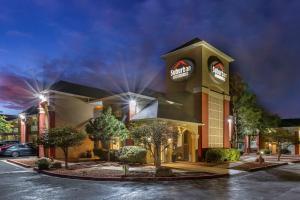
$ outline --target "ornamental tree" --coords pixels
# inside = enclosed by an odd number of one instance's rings
[[[116,118],[112,113],[112,111],[111,107],[107,107],[109,108],[103,112],[100,116],[96,118],[90,119],[87,125],[86,126],[86,131],[88,134],[89,138],[93,141],[94,141],[94,149],[99,149],[99,141],[103,142],[102,143],[102,144],[106,144],[108,151],[108,161],[110,161],[110,143],[113,137],[118,137],[122,140],[126,139],[128,135],[128,131],[124,123]]]
[[[154,164],[157,169],[161,166],[161,152],[168,148],[171,143],[172,140],[174,145],[175,144],[176,144],[178,136],[178,129],[174,126],[172,124],[168,123],[159,120],[155,120],[150,122],[144,123],[136,123],[132,125],[131,130],[131,138],[138,144],[142,144],[146,149],[150,151],[151,154],[154,159]]]
[[[59,128],[55,128],[49,129],[49,131],[41,136],[38,141],[38,143],[47,147],[53,146],[61,148],[64,154],[65,166],[65,168],[68,168],[68,156],[69,148],[75,146],[81,145],[86,136],[86,134],[74,128],[70,127],[63,127]]]
[[[292,144],[296,144],[297,143],[295,135],[294,135],[290,132],[281,128],[277,128],[275,129],[269,129],[269,131],[263,135],[264,141],[269,142],[275,143],[277,148],[278,155],[277,160],[280,161],[281,155],[281,153],[282,147],[285,143],[286,147]]]
[[[6,118],[5,116],[0,114],[0,133],[7,133],[12,132],[12,127],[13,127],[11,123],[7,121],[6,122]]]
[[[238,139],[244,136],[248,136],[249,138],[248,142],[248,147],[247,151],[250,151],[250,143],[253,138],[257,136],[260,131],[262,127],[261,127],[263,119],[263,109],[258,105],[256,96],[249,89],[246,83],[242,79],[238,74],[234,74],[230,80],[230,94],[232,98],[231,105],[232,103],[232,111],[234,119],[234,133],[233,137],[236,143],[232,145],[237,147]]]

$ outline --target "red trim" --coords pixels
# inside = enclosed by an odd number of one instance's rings
[[[201,160],[202,160],[203,156],[203,148],[208,148],[208,94],[204,93],[201,93],[201,108],[200,112],[201,112],[200,118],[201,116],[201,121],[204,125],[199,126],[198,129],[199,138],[198,143],[198,159]]]
[[[49,128],[55,128],[55,112],[53,111],[49,111]],[[55,147],[50,147],[50,150],[49,155],[51,158],[55,158],[56,154],[55,156]]]
[[[229,108],[230,110],[229,105],[230,107],[229,102],[230,101],[224,100],[223,105],[223,119],[224,117],[223,122],[223,147],[226,148],[230,148],[229,135],[229,121],[228,123],[229,115]]]
[[[300,155],[299,148],[299,143],[295,144],[295,155]],[[297,132],[295,132],[295,136],[297,143],[299,140],[299,133]]]

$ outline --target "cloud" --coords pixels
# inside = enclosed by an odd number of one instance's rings
[[[26,77],[21,77],[13,74],[5,73],[1,72],[0,77],[0,100],[1,104],[4,104],[3,108],[4,107],[5,107],[9,109],[14,109],[18,110],[23,109],[31,105],[35,98],[34,97],[34,91],[27,84],[29,80],[26,79]]]

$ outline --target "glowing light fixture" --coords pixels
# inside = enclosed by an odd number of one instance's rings
[[[47,97],[43,94],[39,94],[38,97],[39,98],[41,102],[46,102],[47,101]]]
[[[21,113],[20,112],[19,117],[21,120],[25,120],[26,118],[26,117],[25,113]]]
[[[132,99],[130,100],[129,101],[129,105],[133,107],[135,107],[137,104],[136,100]]]

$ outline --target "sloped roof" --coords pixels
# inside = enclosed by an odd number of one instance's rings
[[[200,122],[184,110],[183,106],[168,103],[163,100],[156,100],[152,102],[142,110],[140,112],[133,116],[132,120],[139,120],[148,119],[161,118],[174,120],[183,121],[187,122],[200,123]]]
[[[15,115],[1,114],[0,115],[4,115],[7,121],[9,121],[19,118],[17,117],[19,116]]]
[[[36,106],[32,106],[27,109],[22,112],[25,113],[27,114],[25,115],[33,115],[38,114],[38,107]]]
[[[165,95],[165,93],[153,90],[154,89],[147,88],[145,89],[139,93],[140,92],[133,92],[131,93],[135,93],[143,95],[152,97],[157,98],[166,96]]]
[[[166,53],[170,53],[186,47],[199,42],[204,41],[200,39],[196,37],[197,38],[194,38],[191,40],[187,42],[182,45],[178,46],[180,47],[175,47],[177,48],[170,50],[172,51],[170,51]]]
[[[289,119],[282,119],[280,125],[280,127],[300,127],[300,118],[293,118]]]
[[[55,83],[50,87],[50,90],[72,94],[77,95],[93,98],[97,99],[109,96],[112,94],[107,91],[100,89],[92,87],[82,85],[65,81],[59,81]]]

